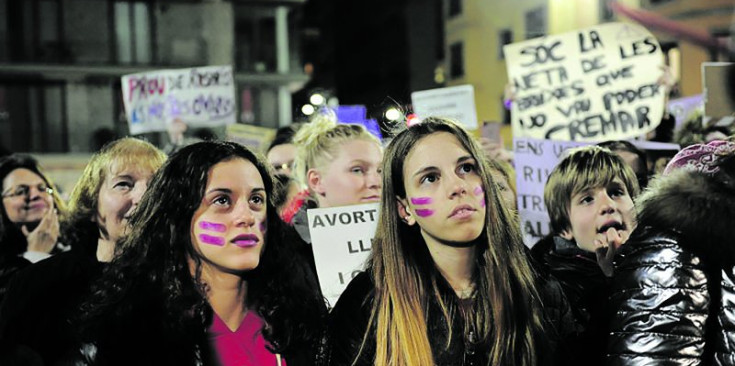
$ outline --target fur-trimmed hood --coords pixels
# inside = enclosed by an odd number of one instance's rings
[[[638,216],[638,224],[640,228],[652,227],[658,230],[673,229],[681,234],[680,246],[708,260],[712,260],[724,267],[735,266],[735,181],[731,175],[723,174],[712,176],[691,172],[683,169],[655,180],[649,187],[636,201]]]

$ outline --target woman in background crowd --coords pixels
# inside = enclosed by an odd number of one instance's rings
[[[123,138],[107,145],[91,158],[71,194],[69,217],[62,224],[63,238],[73,246],[72,250],[43,261],[20,272],[8,290],[8,297],[0,309],[0,344],[2,344],[0,364],[19,364],[23,354],[32,354],[42,359],[44,364],[51,365],[60,359],[75,343],[75,328],[70,322],[79,312],[79,306],[90,286],[102,273],[105,263],[111,261],[117,242],[128,228],[128,219],[137,206],[152,175],[165,161],[166,155],[148,142],[132,138]]]
[[[59,218],[65,214],[65,206],[49,180],[42,172],[36,160],[29,155],[13,154],[0,159],[0,176],[2,203],[0,210],[0,302],[3,298],[9,283],[18,270],[48,257],[52,254],[70,249],[59,242]]]
[[[293,224],[305,242],[311,243],[306,213],[306,209],[318,207],[323,208],[374,202],[379,202],[381,190],[380,165],[382,157],[382,148],[379,140],[371,134],[362,126],[353,124],[338,124],[325,115],[321,115],[300,129],[294,138],[294,143],[298,146],[294,167],[296,179],[307,187],[310,195],[297,210],[290,208],[293,213]]]

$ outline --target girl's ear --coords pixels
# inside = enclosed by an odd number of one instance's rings
[[[325,196],[321,185],[322,182],[320,173],[315,169],[308,169],[306,176],[307,184],[310,190],[321,196]]]
[[[407,200],[401,198],[396,195],[396,201],[398,212],[403,222],[410,226],[414,225],[416,222],[414,218],[411,214],[408,205]]]

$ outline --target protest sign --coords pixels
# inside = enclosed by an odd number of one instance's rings
[[[702,64],[702,74],[704,101],[704,114],[703,123],[707,126],[731,126],[735,121],[735,87],[733,84],[735,81],[735,63],[723,62],[706,62]]]
[[[443,117],[453,119],[461,123],[467,129],[474,130],[478,128],[478,124],[474,96],[474,89],[472,85],[463,85],[451,87],[414,92],[411,95],[413,110],[421,119],[432,116]]]
[[[382,135],[380,127],[376,119],[367,119],[367,108],[362,105],[340,105],[342,106],[330,107],[330,110],[334,112],[337,118],[337,123],[354,124],[359,124],[366,128],[366,130],[375,136],[378,140],[382,140]]]
[[[226,140],[238,143],[249,148],[254,151],[263,151],[274,138],[276,133],[275,129],[243,124],[233,124],[226,127]]]
[[[307,215],[315,263],[322,293],[332,307],[335,303],[352,278],[363,270],[365,262],[369,255],[376,229],[379,210],[379,204],[367,204],[329,208],[309,209]]]
[[[221,126],[235,123],[235,113],[236,109],[234,79],[231,66],[210,66],[205,67],[169,70],[162,70],[122,76],[122,88],[125,110],[131,135],[157,131],[166,131],[167,125],[177,118],[183,121],[190,127],[210,127]]]
[[[661,67],[664,63],[661,49],[656,39],[644,28],[636,24],[608,23],[573,32],[525,41],[504,46],[508,73],[514,92],[511,114],[513,129],[513,136],[566,141],[597,141],[627,139],[652,131],[659,124],[664,111],[665,87],[657,82],[663,74]]]
[[[516,181],[518,201],[518,208],[524,243],[529,247],[533,246],[539,239],[551,233],[550,220],[544,203],[543,192],[548,177],[559,161],[565,157],[564,153],[567,149],[590,144],[582,142],[541,140],[526,138],[514,138],[514,145],[516,172]]]
[[[690,115],[697,111],[702,109],[704,104],[703,93],[691,96],[668,101],[668,111],[675,117],[675,125],[674,129],[678,130]]]

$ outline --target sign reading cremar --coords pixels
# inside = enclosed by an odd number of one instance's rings
[[[662,74],[663,58],[658,41],[644,28],[634,24],[608,23],[573,32],[530,40],[504,46],[508,75],[514,90],[512,113],[513,136],[566,141],[596,141],[633,138],[653,130],[659,124],[664,111],[665,88],[657,83]]]

